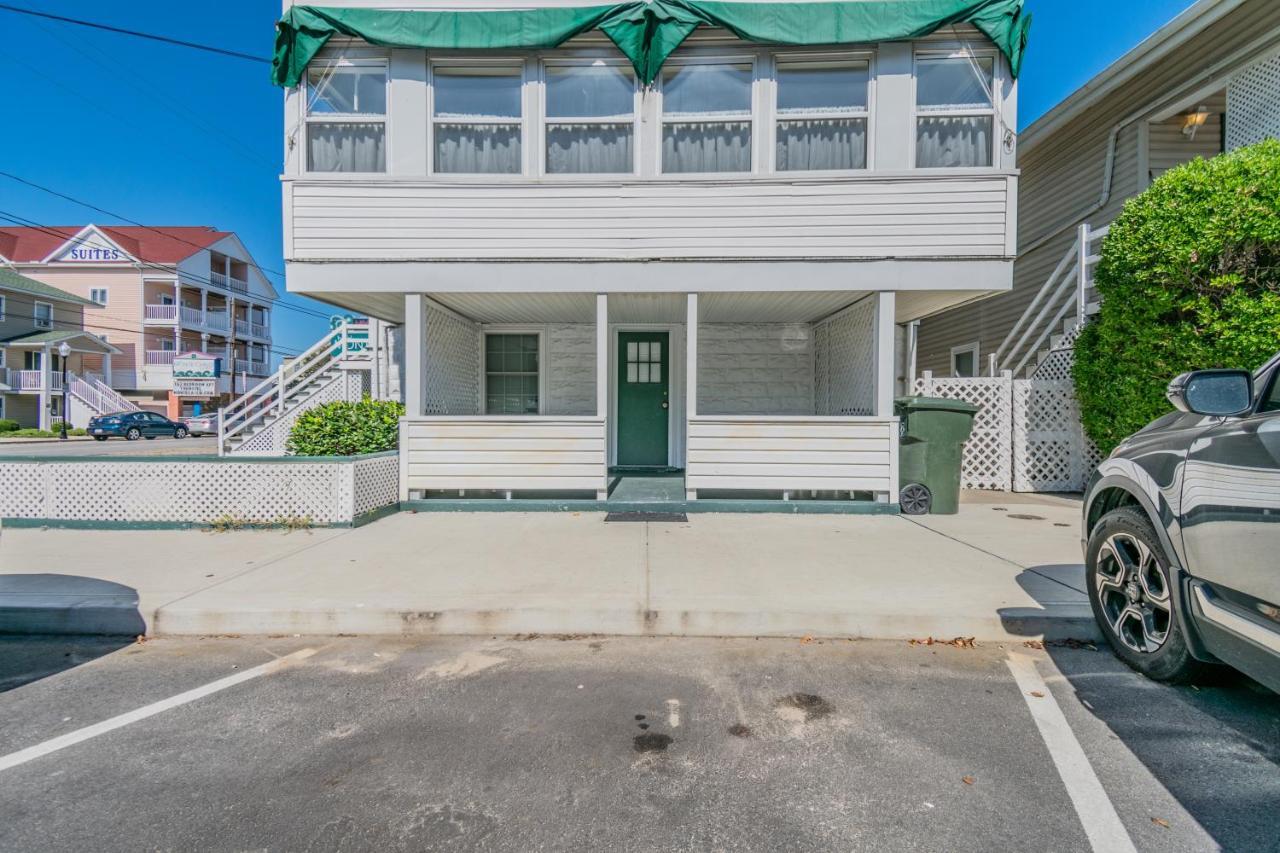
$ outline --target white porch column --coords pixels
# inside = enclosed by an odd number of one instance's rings
[[[108,352],[102,355],[102,362],[103,382],[109,387],[114,388],[112,373],[112,354]]]
[[[596,294],[596,406],[597,416],[606,422],[606,435],[608,435],[607,423],[609,404],[608,386],[609,371],[608,356],[609,351],[608,340],[608,298],[606,294]],[[604,477],[606,487],[597,491],[597,500],[606,500],[608,496],[608,452],[606,446],[606,453]]]
[[[41,384],[38,423],[38,428],[48,431],[51,427],[51,416],[50,412],[51,396],[51,380],[52,376],[50,347],[46,344],[41,351]]]
[[[200,307],[201,311],[201,325],[203,326],[207,324],[208,309],[208,291],[203,288],[200,289],[201,301]],[[202,340],[207,339],[207,335],[202,335]]]
[[[895,384],[895,325],[896,293],[892,291],[881,291],[876,294],[874,320],[874,365],[875,387],[875,416],[882,418],[892,417],[894,412],[893,404]],[[895,430],[890,441],[891,465],[891,479],[896,482],[898,467],[897,456],[899,448]],[[896,499],[897,491],[895,483],[892,491],[875,495],[877,502],[890,503]]]
[[[405,386],[403,393],[407,415],[412,417],[424,415],[424,391],[426,347],[425,308],[423,294],[405,294],[404,328],[405,342]]]
[[[698,349],[698,330],[699,314],[697,293],[687,293],[686,344],[685,362],[686,366],[686,424],[697,416],[697,371]],[[686,489],[686,499],[695,500],[697,496],[696,489]]]

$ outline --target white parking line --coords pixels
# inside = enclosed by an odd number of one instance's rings
[[[1011,671],[1058,771],[1092,847],[1098,853],[1136,853],[1136,848],[1058,704],[1038,671],[1032,657],[1011,652],[1007,663]]]
[[[313,648],[306,648],[267,663],[126,713],[13,753],[0,757],[0,772],[111,731],[253,679],[276,672],[313,655],[317,650]]]

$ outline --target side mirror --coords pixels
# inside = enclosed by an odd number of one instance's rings
[[[1252,375],[1248,371],[1236,370],[1204,370],[1182,374],[1169,384],[1166,395],[1171,404],[1181,412],[1220,417],[1241,415],[1248,411],[1252,403],[1253,391]]]

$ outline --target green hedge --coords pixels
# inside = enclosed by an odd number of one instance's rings
[[[51,431],[35,428],[22,428],[20,429],[7,431],[1,435],[4,439],[15,438],[56,438],[58,434]]]
[[[359,403],[337,402],[317,406],[303,413],[292,428],[287,444],[290,454],[306,456],[346,456],[390,450],[398,448],[398,420],[404,413],[404,406],[397,401],[376,401],[366,398]]]
[[[20,429],[21,427],[18,421],[10,419],[0,419],[0,434],[14,431]]]
[[[1199,159],[1167,172],[1142,194],[1130,200],[1104,239],[1095,283],[1102,300],[1100,313],[1084,328],[1075,348],[1074,377],[1085,430],[1102,452],[1109,452],[1125,437],[1171,409],[1164,394],[1168,381],[1184,371],[1217,367],[1256,368],[1280,349],[1280,141],[1271,140],[1208,160]]]

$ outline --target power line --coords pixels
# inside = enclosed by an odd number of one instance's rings
[[[262,57],[218,47],[151,33],[118,27],[111,25],[37,11],[0,3],[0,10],[56,21],[62,23],[105,31],[129,36],[212,53],[229,57],[270,65],[272,61]]]

